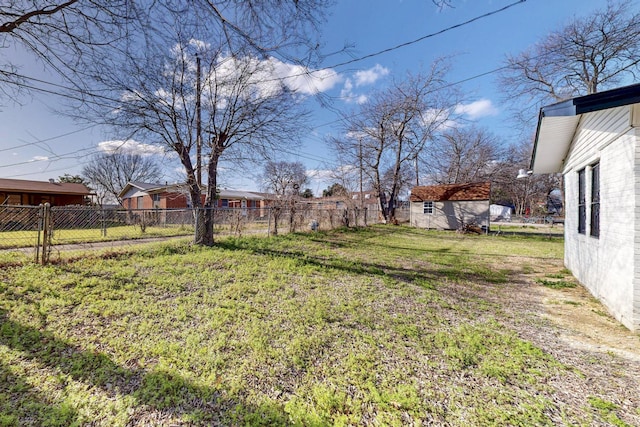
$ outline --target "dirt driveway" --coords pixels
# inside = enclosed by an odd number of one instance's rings
[[[576,280],[564,270],[562,261],[557,259],[529,260],[535,267],[535,271],[529,274],[523,274],[520,279],[508,284],[499,295],[493,295],[493,300],[500,303],[512,317],[513,327],[523,338],[531,341],[565,365],[573,373],[552,380],[550,385],[556,390],[555,399],[568,405],[568,413],[577,408],[583,408],[592,413],[599,413],[608,423],[597,422],[596,418],[584,420],[586,425],[601,425],[640,426],[640,334],[631,332],[612,317],[604,306],[598,301],[581,285],[571,288],[549,288],[540,284],[538,279],[552,275],[566,274],[566,280]],[[574,417],[580,418],[579,414],[566,414]]]
[[[555,289],[541,287],[543,305],[545,310],[544,315],[557,325],[563,339],[571,346],[598,352],[611,353],[640,362],[640,335],[630,331],[619,323],[607,312],[605,307],[597,300],[581,285],[575,288]]]

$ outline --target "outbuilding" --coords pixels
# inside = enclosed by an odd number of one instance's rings
[[[414,227],[430,229],[456,230],[473,225],[488,229],[490,212],[490,194],[491,186],[489,182],[475,183],[451,184],[428,186],[416,186],[411,190],[410,201],[410,222]]]

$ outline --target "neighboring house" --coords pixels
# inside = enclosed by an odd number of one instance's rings
[[[191,204],[187,189],[184,184],[164,184],[133,182],[129,182],[121,192],[119,196],[125,209],[167,209],[190,208]],[[214,207],[223,208],[264,208],[266,199],[260,194],[245,191],[225,190],[220,190]],[[202,194],[202,203],[206,197]]]
[[[90,201],[91,192],[84,184],[76,183],[60,183],[53,180],[47,181],[37,181],[10,179],[0,178],[0,205],[13,205],[36,206],[45,203],[49,203],[53,206],[83,205]]]
[[[541,108],[531,162],[532,173],[562,173],[564,178],[565,204],[565,265],[592,294],[604,303],[618,320],[633,331],[640,329],[640,84],[576,98]]]
[[[493,223],[493,221],[504,221],[511,222],[512,208],[509,206],[505,206],[497,204],[490,204],[490,219]]]
[[[315,197],[306,199],[304,198],[298,200],[298,204],[303,204],[311,207],[315,209],[335,209],[358,208],[367,209],[368,212],[379,211],[379,203],[377,193],[373,191],[366,191],[364,192],[353,192],[340,196]]]
[[[410,202],[410,222],[414,227],[432,229],[456,230],[465,225],[475,225],[488,228],[490,211],[490,193],[491,187],[489,181],[480,183],[452,184],[429,186],[418,186],[411,189]]]

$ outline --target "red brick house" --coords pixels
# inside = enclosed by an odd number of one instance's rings
[[[121,192],[119,196],[125,209],[182,209],[191,207],[188,190],[184,184],[166,184],[129,182]],[[246,191],[226,190],[221,190],[214,206],[220,208],[264,208],[267,202],[267,198],[260,194]],[[202,203],[206,197],[202,194]]]
[[[88,198],[93,194],[84,184],[76,183],[60,183],[53,180],[47,181],[36,181],[0,178],[0,205],[12,205],[35,206],[48,202],[53,206],[84,205],[91,200]]]

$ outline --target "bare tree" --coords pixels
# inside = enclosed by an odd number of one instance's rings
[[[263,158],[272,158],[278,146],[297,144],[304,127],[305,112],[301,105],[302,94],[296,91],[295,83],[302,79],[314,80],[312,73],[305,75],[306,68],[298,66],[294,78],[283,78],[282,69],[289,65],[281,62],[297,52],[295,62],[299,64],[311,61],[315,48],[308,45],[313,39],[306,36],[323,15],[327,0],[250,0],[245,2],[197,0],[182,2],[162,0],[150,4],[146,11],[148,24],[140,24],[144,32],[137,38],[124,40],[110,47],[113,55],[91,58],[84,63],[83,75],[94,82],[93,96],[82,107],[83,116],[90,115],[90,121],[105,124],[121,133],[120,140],[134,136],[148,143],[160,145],[177,154],[186,176],[186,184],[197,219],[196,243],[213,245],[213,212],[212,207],[215,199],[220,162],[241,162]],[[200,164],[207,180],[199,182]]]
[[[83,81],[77,78],[79,62],[82,56],[102,49],[113,42],[128,37],[129,26],[137,15],[137,2],[130,0],[115,0],[108,3],[96,0],[68,0],[64,1],[38,0],[12,0],[4,3],[0,8],[0,49],[12,49],[29,53],[51,71],[58,75],[71,88],[80,93],[87,89]],[[0,65],[0,92],[13,98],[23,89],[34,88],[35,81],[23,72],[19,64],[11,60],[9,55],[2,55],[6,58]]]
[[[12,49],[29,52],[63,80],[69,91],[68,96],[85,100],[88,95],[100,95],[91,89],[91,80],[84,71],[92,68],[97,58],[116,57],[125,50],[144,48],[148,42],[158,40],[175,22],[169,22],[168,17],[183,16],[197,17],[190,22],[206,23],[210,32],[219,36],[218,42],[224,44],[226,51],[231,54],[250,53],[261,57],[274,56],[301,63],[320,58],[318,49],[320,45],[314,37],[324,18],[324,12],[335,0],[187,0],[178,2],[174,0],[112,0],[108,2],[97,0],[11,0],[0,6],[0,49]],[[0,66],[0,93],[14,97],[21,88],[51,91],[52,87],[38,87],[38,81],[23,73],[17,62],[6,59]]]
[[[289,215],[289,231],[293,232],[295,228],[296,202],[300,196],[302,187],[308,182],[308,177],[304,165],[299,162],[275,161],[268,161],[264,166],[264,170],[261,178],[265,190],[274,192],[278,198],[278,202],[273,212],[274,216],[274,234],[277,234],[277,226],[279,218],[283,208],[287,208]]]
[[[441,9],[448,7],[454,8],[452,1],[453,0],[432,0],[432,3]]]
[[[267,161],[264,166],[264,170],[261,178],[264,190],[270,191],[279,196],[298,196],[302,187],[309,182],[305,166],[300,162],[276,161]]]
[[[452,127],[435,139],[427,152],[429,172],[433,180],[440,184],[467,183],[484,181],[490,178],[495,169],[495,164],[500,158],[500,141],[487,130],[473,126],[471,127]]]
[[[99,204],[107,202],[122,202],[119,196],[124,187],[130,182],[156,182],[162,178],[162,170],[157,162],[151,157],[138,154],[116,151],[96,154],[88,164],[83,167],[81,175],[89,184],[92,189],[96,192]]]
[[[362,170],[378,194],[382,215],[386,221],[393,221],[397,198],[402,186],[404,165],[415,161],[431,138],[443,127],[450,118],[452,109],[458,100],[452,90],[442,88],[445,86],[444,77],[448,68],[444,62],[438,60],[428,72],[409,76],[403,81],[393,83],[391,87],[374,95],[363,105],[358,113],[346,118],[345,138],[333,140],[333,145],[343,158],[356,167],[362,166]]]
[[[560,174],[531,175],[523,179],[516,179],[519,169],[528,169],[532,146],[530,142],[525,140],[520,144],[509,147],[502,159],[495,167],[495,172],[492,176],[492,192],[491,196],[492,202],[507,205],[513,205],[516,215],[524,215],[528,212],[532,214],[545,214],[546,204],[551,193],[555,190],[561,189],[562,181]]]
[[[559,101],[575,96],[595,93],[601,89],[618,85],[627,78],[635,78],[640,66],[640,13],[632,11],[632,3],[628,0],[608,1],[606,9],[594,11],[591,15],[581,18],[575,18],[563,27],[551,33],[534,46],[517,55],[507,57],[505,70],[501,76],[501,85],[508,99],[518,101],[520,109],[523,103],[529,107],[537,109],[542,103]]]

